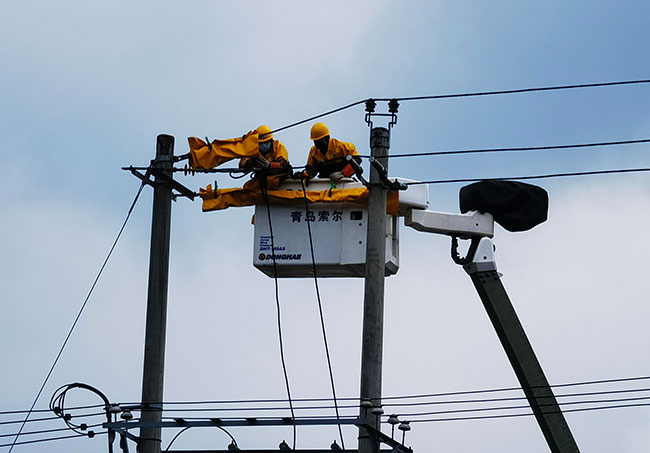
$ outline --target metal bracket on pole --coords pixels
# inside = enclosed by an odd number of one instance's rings
[[[386,168],[374,157],[370,157],[369,161],[374,168],[377,172],[380,180],[383,185],[389,190],[393,191],[402,190],[407,190],[408,186],[404,183],[401,182],[396,179],[392,181],[388,179],[388,173]]]
[[[256,426],[261,427],[284,426],[294,424],[302,426],[311,426],[351,425],[363,428],[376,443],[389,446],[392,453],[413,453],[412,449],[383,433],[370,424],[365,418],[361,417],[343,419],[331,418],[305,418],[293,420],[289,418],[260,418],[251,417],[239,419],[219,419],[191,420],[179,418],[157,422],[129,421],[103,423],[103,428],[116,432],[137,442],[141,439],[128,433],[128,429],[145,428],[185,428],[219,426],[224,427],[247,427]]]
[[[126,167],[122,167],[123,170],[128,170],[145,184],[154,187],[158,184],[166,184],[179,193],[176,194],[172,194],[172,196],[175,200],[178,196],[183,196],[188,198],[193,201],[198,194],[190,189],[181,184],[166,174],[160,169],[155,167],[152,161],[152,166],[148,167],[146,172],[143,175],[137,168],[132,166]],[[151,180],[151,175],[156,176],[156,181]],[[169,171],[167,168],[165,171]]]
[[[391,99],[388,103],[388,107],[389,113],[375,113],[377,103],[375,99],[369,98],[365,103],[366,110],[365,119],[366,124],[372,129],[374,127],[373,124],[372,117],[390,117],[390,122],[389,120],[388,126],[389,132],[393,126],[397,124],[397,115],[399,107],[399,102],[395,99]]]

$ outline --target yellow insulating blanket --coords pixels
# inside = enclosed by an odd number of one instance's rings
[[[252,131],[242,137],[238,138],[218,140],[213,140],[209,145],[204,141],[196,137],[188,137],[190,149],[189,167],[196,169],[208,169],[216,167],[232,159],[257,156],[259,152],[258,134],[254,131]]]
[[[354,202],[367,205],[369,190],[365,187],[346,189],[331,189],[331,196],[329,190],[321,191],[306,191],[306,192],[290,190],[267,190],[268,197],[270,204],[289,204],[304,203],[305,195],[309,203],[327,203]],[[229,207],[239,207],[259,205],[265,203],[261,191],[238,188],[219,189],[215,191],[210,184],[205,189],[200,189],[200,195],[203,201],[202,208],[204,212],[227,209]],[[399,193],[388,192],[386,214],[397,215],[399,200]]]

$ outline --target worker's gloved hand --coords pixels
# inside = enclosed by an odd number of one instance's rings
[[[303,170],[304,171],[297,171],[293,173],[292,178],[295,179],[301,180],[303,181],[305,186],[308,186],[310,181],[309,173]]]
[[[256,157],[254,158],[255,162],[255,167],[258,168],[262,169],[266,169],[270,167],[270,162],[266,159],[262,157]]]
[[[339,172],[335,172],[331,173],[329,177],[331,181],[335,184],[336,184],[340,181],[345,178],[345,176],[342,172],[338,171]]]

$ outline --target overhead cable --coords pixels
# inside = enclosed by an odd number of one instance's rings
[[[69,408],[73,410],[86,409],[104,407],[104,404],[96,404],[94,405],[90,405],[76,406]],[[25,410],[0,411],[0,416],[4,415],[27,413],[31,411]],[[34,409],[30,413],[48,413],[52,411],[49,409]]]
[[[496,415],[476,416],[464,417],[442,418],[415,420],[408,421],[411,423],[446,422],[451,421],[480,420],[488,419],[511,418],[533,416],[536,414],[532,413],[521,413],[519,414],[508,414]],[[558,411],[548,411],[544,414],[565,413],[582,412],[602,410],[639,407],[646,407],[650,406],[650,403],[636,403],[632,404],[627,404],[608,406],[603,406],[586,408],[570,409]]]
[[[615,86],[641,84],[650,83],[650,79],[642,79],[640,80],[633,80],[606,82],[583,84],[563,85],[504,90],[472,92],[434,95],[407,97],[383,98],[369,98],[357,101],[335,109],[327,111],[273,130],[272,133],[276,133],[338,112],[363,104],[372,99],[376,101],[390,101],[394,99],[398,101],[410,101],[431,100],[455,98],[486,96],[548,91]]]
[[[631,169],[620,169],[595,171],[573,172],[537,175],[502,177],[453,179],[406,182],[405,185],[439,184],[475,182],[487,180],[497,181],[504,180],[523,180],[546,179],[562,177],[587,176],[592,175],[617,174],[626,173],[637,173],[650,171],[650,168],[635,168]]]
[[[32,440],[28,441],[24,441],[18,442],[15,441],[10,444],[0,444],[0,447],[9,447],[13,448],[13,446],[17,445],[21,445],[39,443],[54,441],[68,439],[86,437],[91,437],[86,434],[83,435],[75,434],[73,435],[65,436]],[[102,435],[107,433],[105,432],[100,432],[98,433],[94,433],[94,436]]]
[[[460,404],[477,404],[526,400],[526,396],[513,396],[511,397],[468,399],[446,399],[430,401],[402,402],[390,402],[382,404],[383,407],[409,407]],[[285,410],[290,409],[285,406],[272,406],[270,407],[247,407],[225,408],[220,407],[212,408],[184,408],[162,409],[165,413],[176,412],[246,412],[257,411],[261,412]],[[621,389],[605,391],[587,392],[580,392],[554,395],[556,399],[567,398],[572,398],[590,396],[599,396],[632,393],[646,392],[650,392],[650,388],[638,388],[636,389]],[[294,411],[316,410],[331,409],[337,407],[330,405],[298,406],[293,405]],[[347,405],[337,405],[341,409],[358,409],[358,404],[349,404]],[[539,397],[540,400],[546,397]]]
[[[75,328],[99,280],[123,232],[143,189],[146,184],[142,183],[139,188],[130,207],[123,223],[92,285],[66,336],[64,341],[41,386],[8,452],[11,453],[30,415],[43,391]]]
[[[380,399],[385,400],[408,399],[476,394],[517,391],[523,390],[525,387],[504,387],[502,388],[496,388],[433,393],[385,396]],[[167,406],[171,405],[216,404],[251,404],[282,403],[288,401],[285,399],[241,399],[239,400],[215,400],[193,401],[173,401],[157,402],[156,404]],[[633,376],[632,377],[579,381],[554,384],[547,387],[556,388],[583,386],[650,380],[650,376]],[[309,402],[332,401],[332,398],[293,398],[292,402]],[[337,397],[339,401],[343,400],[352,401],[360,401],[360,397]],[[125,403],[133,407],[141,403],[137,402]],[[548,386],[530,386],[525,388],[533,389]],[[650,388],[640,390],[650,390]]]
[[[25,432],[21,433],[22,436],[41,434],[47,433],[67,431],[71,428],[66,427],[64,428],[59,428],[44,430]],[[10,434],[0,434],[0,438],[5,437],[11,437],[16,435],[16,433],[12,433]],[[93,428],[102,426],[102,423],[97,423],[99,424],[87,425],[87,428]]]
[[[270,204],[267,193],[265,188],[262,188],[263,197],[266,205],[267,211],[269,231],[271,242],[271,253],[273,265],[274,276],[275,296],[277,315],[277,321],[279,344],[280,353],[283,372],[292,421],[295,420],[295,415],[290,390],[289,382],[284,353],[283,339],[282,334],[281,309],[279,297],[279,287],[277,273],[277,267],[274,242],[274,237],[271,216]],[[293,427],[293,451],[296,447],[297,428],[294,422]]]
[[[527,404],[528,405],[506,406],[502,406],[478,408],[455,409],[451,410],[432,411],[415,413],[406,413],[400,412],[399,417],[412,417],[433,415],[457,413],[463,413],[474,412],[506,410],[525,409],[531,406]],[[558,403],[561,406],[610,403],[623,402],[638,401],[642,401],[650,399],[650,397],[636,397],[634,398],[624,398],[614,399],[596,400],[574,401]],[[542,403],[537,405],[537,407],[546,407],[555,406],[557,403]]]
[[[521,414],[515,414],[493,415],[465,417],[444,418],[430,419],[418,419],[408,420],[412,423],[421,422],[450,421],[501,418],[517,417],[526,416],[533,416],[533,413],[525,413]],[[583,408],[569,409],[558,411],[545,411],[547,414],[591,411],[617,408],[650,407],[650,403],[631,403],[625,404],[600,406]],[[314,416],[298,416],[294,420],[318,420],[316,419],[330,420],[332,416],[322,415]],[[505,407],[491,407],[479,409],[464,409],[458,411],[470,412],[483,410],[490,411],[502,409],[505,410],[514,409],[514,407],[503,406]],[[252,423],[256,420],[277,420],[278,416],[260,416],[246,419]],[[219,420],[224,421],[240,421],[245,419],[242,417],[220,417]],[[182,421],[199,420],[213,420],[205,417],[183,417]],[[358,418],[357,414],[349,416],[342,416],[340,420],[354,420]],[[178,417],[163,417],[163,420],[178,421]],[[574,404],[589,404],[589,402],[577,402]],[[408,414],[398,414],[400,417],[410,415]],[[527,405],[520,408],[527,408],[531,406]],[[382,417],[388,417],[387,413]],[[410,414],[412,416],[417,416],[417,414]],[[439,411],[438,413],[442,413],[445,411]],[[596,403],[599,401],[595,401],[591,403]],[[563,405],[569,404],[565,402]],[[626,401],[622,398],[621,401]]]
[[[570,149],[579,148],[585,148],[609,146],[624,145],[644,143],[649,143],[650,139],[639,139],[637,140],[616,141],[604,142],[586,143],[576,144],[556,145],[521,147],[482,148],[474,149],[439,151],[415,153],[392,154],[385,157],[390,158],[417,157],[451,155],[472,154],[485,153],[508,152],[541,151],[546,150]],[[368,156],[360,156],[363,157],[370,157]]]
[[[31,419],[26,422],[24,419],[7,421],[0,421],[0,425],[4,425],[24,423],[29,423],[42,422],[46,421],[57,420],[61,418],[58,416],[53,416],[51,417],[45,417],[41,418]],[[95,413],[79,415],[76,417],[92,417],[96,416],[105,415],[104,411],[99,413]]]
[[[638,80],[634,80],[607,82],[603,82],[583,84],[561,85],[541,87],[536,87],[517,89],[489,91],[474,92],[450,94],[423,96],[388,98],[375,98],[376,101],[389,101],[393,99],[400,101],[406,101],[429,100],[455,98],[485,96],[498,95],[515,94],[533,92],[552,91],[574,89],[587,88],[604,87],[625,85],[642,84],[650,83],[650,79],[642,79]]]
[[[308,233],[312,266],[312,269],[319,312],[322,334],[326,356],[333,399],[336,417],[338,422],[338,429],[342,447],[345,451],[345,445],[340,419],[339,409],[336,395],[335,384],[327,338],[323,312],[317,276],[312,234],[308,203],[305,185],[301,175],[300,181],[303,193],[303,197],[305,205],[305,215]]]

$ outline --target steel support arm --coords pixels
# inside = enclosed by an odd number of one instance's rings
[[[579,452],[578,447],[539,362],[497,272],[492,253],[493,247],[491,240],[483,237],[473,262],[464,266],[471,278],[523,390],[550,449],[554,453],[570,453]]]

